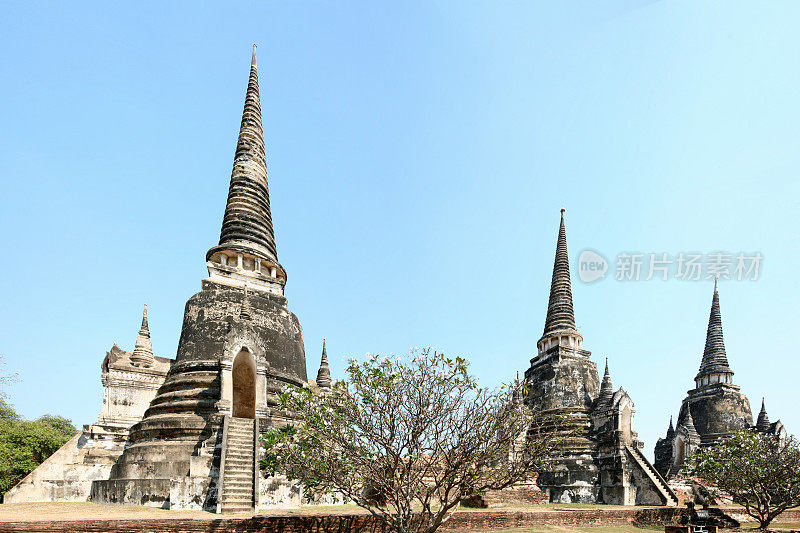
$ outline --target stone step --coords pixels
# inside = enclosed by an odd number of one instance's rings
[[[228,447],[226,454],[226,457],[230,457],[234,456],[239,457],[248,457],[253,458],[254,454],[252,447],[246,448],[239,448],[233,447],[235,448]]]
[[[224,513],[232,513],[249,512],[253,512],[254,509],[252,505],[248,506],[230,505],[222,505],[221,512]]]
[[[239,419],[231,418],[229,421],[226,446],[224,472],[222,487],[222,494],[220,494],[220,508],[222,512],[253,512],[254,508],[255,453],[254,444],[254,425],[252,419]]]
[[[248,459],[253,460],[254,456],[252,451],[240,450],[234,450],[228,449],[226,455],[226,459],[237,459],[241,460],[244,459]]]
[[[240,458],[238,459],[247,458],[253,458],[254,454],[252,449],[239,449],[233,448],[235,449],[228,448],[226,454],[226,458]]]
[[[232,470],[225,469],[224,480],[226,481],[235,480],[251,482],[254,478],[254,474],[252,470],[248,471],[244,470],[238,470],[230,469]]]
[[[248,487],[225,487],[225,493],[223,496],[223,501],[238,500],[252,500],[253,494],[253,489],[252,485]]]
[[[236,478],[252,480],[253,478],[253,469],[226,469],[224,477],[225,480]]]
[[[246,490],[228,492],[223,496],[222,503],[227,503],[248,504],[252,505],[253,499],[253,493],[252,489],[248,491]]]
[[[233,475],[237,474],[242,475],[252,475],[254,466],[252,462],[244,463],[226,464],[225,469],[225,475]]]
[[[231,502],[229,503],[222,503],[222,512],[226,513],[245,512],[254,512],[254,506],[252,502]]]
[[[253,491],[252,485],[250,488],[244,487],[234,487],[226,488],[223,497],[223,502],[238,501],[252,501]]]
[[[236,487],[237,488],[245,488],[251,491],[253,490],[253,476],[248,477],[234,478],[224,478],[224,485],[225,489]]]
[[[223,483],[223,488],[226,493],[229,487],[250,487],[250,490],[252,490],[254,483],[254,477],[252,474],[247,476],[231,477],[225,476]]]
[[[248,457],[244,457],[226,456],[226,470],[229,465],[238,466],[246,466],[248,465],[252,467],[254,463],[254,460],[252,456]]]
[[[230,471],[226,469],[224,477],[226,481],[230,479],[240,479],[253,480],[253,470],[248,471],[244,470],[230,470]]]
[[[232,465],[237,466],[254,465],[254,458],[251,456],[240,456],[230,455],[226,457],[226,468]]]
[[[223,482],[224,488],[226,488],[230,485],[231,486],[241,486],[246,485],[252,488],[253,484],[253,475],[249,475],[245,476],[225,476]]]
[[[254,473],[252,468],[226,468],[224,476],[224,479],[229,479],[233,477],[252,479]]]
[[[247,458],[253,459],[254,455],[252,450],[242,449],[231,449],[229,448],[226,453],[226,459],[231,458],[236,458],[240,459]]]
[[[227,479],[228,476],[236,476],[240,477],[245,476],[250,476],[252,479],[253,473],[253,469],[246,466],[241,466],[229,467],[232,465],[227,465],[225,469],[225,478]]]
[[[232,453],[242,454],[253,455],[254,451],[252,444],[248,445],[235,445],[231,446],[230,443],[227,448],[227,453],[234,452]]]
[[[253,480],[254,476],[250,472],[249,474],[245,474],[226,476],[224,478],[224,484],[232,483],[235,484],[247,484],[251,486],[253,485]]]
[[[241,497],[243,498],[229,499],[223,499],[222,502],[223,508],[236,506],[239,507],[253,507],[253,501],[252,497]]]
[[[225,498],[232,494],[241,494],[241,493],[253,495],[253,479],[251,476],[250,479],[226,479],[222,484],[223,491],[226,493],[221,496]]]

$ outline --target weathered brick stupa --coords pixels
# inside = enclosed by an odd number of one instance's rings
[[[254,45],[249,80],[219,244],[205,254],[209,276],[202,281],[202,291],[188,299],[176,359],[141,421],[130,428],[129,445],[112,469],[109,480],[93,482],[91,499],[100,502],[155,505],[166,508],[198,508],[227,511],[251,509],[257,504],[260,477],[257,466],[258,428],[285,422],[285,414],[270,411],[277,391],[287,384],[302,386],[307,380],[302,330],[297,317],[289,311],[284,293],[287,273],[278,261],[271,212]]]
[[[150,335],[146,305],[133,352],[125,351],[114,343],[101,362],[102,409],[95,423],[83,426],[81,431],[49,457],[4,495],[3,503],[86,501],[90,496],[92,481],[108,479],[111,469],[127,445],[130,427],[140,420],[165,378],[173,360],[154,355]]]
[[[718,283],[715,282],[704,350],[699,371],[695,377],[695,388],[688,392],[680,407],[676,427],[670,422],[666,437],[657,441],[655,448],[655,466],[664,477],[669,478],[683,469],[689,457],[702,446],[707,446],[736,431],[748,428],[785,437],[786,432],[780,421],[770,424],[763,402],[758,424],[754,426],[749,400],[732,381],[734,373],[729,365],[724,344]]]
[[[633,429],[634,403],[622,388],[614,392],[607,364],[601,387],[596,365],[591,359],[591,352],[583,349],[583,339],[576,327],[571,286],[564,217],[562,208],[548,307],[543,334],[537,344],[538,351],[525,373],[528,394],[525,401],[533,409],[535,417],[555,415],[561,419],[551,430],[563,436],[563,453],[555,458],[558,464],[552,471],[540,473],[537,482],[551,502],[579,502],[583,503],[676,505],[677,498],[641,452],[642,445]]]

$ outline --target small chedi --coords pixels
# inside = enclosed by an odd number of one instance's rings
[[[537,484],[551,502],[579,502],[583,503],[677,505],[678,499],[641,451],[643,445],[633,428],[634,404],[629,395],[621,388],[614,392],[607,360],[602,384],[599,378],[596,363],[591,360],[591,353],[583,348],[583,339],[575,323],[564,217],[562,208],[548,307],[543,334],[537,344],[538,351],[524,375],[528,391],[525,401],[536,414],[557,416],[558,424],[551,430],[561,434],[563,452],[553,470],[539,474]]]
[[[676,427],[671,417],[665,438],[658,440],[655,446],[655,466],[662,476],[669,479],[683,470],[688,460],[700,447],[712,445],[716,441],[736,431],[747,429],[775,435],[779,438],[786,438],[787,432],[780,420],[770,424],[763,399],[757,422],[754,426],[749,400],[733,382],[734,371],[729,366],[723,336],[718,280],[715,282],[705,344],[699,371],[695,377],[695,388],[689,391],[680,408]]]
[[[133,353],[123,350],[115,343],[106,355],[101,364],[101,381],[103,388],[102,410],[94,424],[84,425],[81,431],[4,495],[4,503],[32,501],[86,501],[90,495],[92,481],[107,479],[113,466],[127,444],[131,426],[140,420],[165,378],[170,367],[171,359],[155,356],[153,353],[145,305],[142,322]]]

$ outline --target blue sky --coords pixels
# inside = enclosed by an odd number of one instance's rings
[[[94,422],[101,406],[100,363],[113,342],[132,350],[144,301],[148,303],[154,351],[174,358],[185,304],[205,276],[204,254],[218,239],[249,68],[251,42],[258,43],[260,84],[278,254],[288,273],[287,298],[303,325],[310,375],[316,372],[322,340],[326,336],[334,377],[341,377],[344,357],[372,353],[404,353],[412,346],[430,346],[467,356],[483,384],[499,384],[527,368],[544,323],[560,208],[565,207],[572,265],[581,249],[599,250],[612,264],[607,278],[587,285],[572,276],[577,325],[599,366],[608,356],[615,387],[623,386],[636,401],[636,426],[649,454],[688,390],[701,360],[713,281],[615,281],[613,262],[619,253],[760,252],[764,258],[758,281],[720,281],[725,342],[735,378],[757,410],[763,395],[772,419],[781,418],[795,434],[800,423],[796,405],[798,253],[800,138],[798,3],[672,2],[479,3],[271,2],[92,4],[8,2],[0,24],[0,232],[5,268],[0,285],[0,352],[22,381],[7,390],[13,403],[28,418],[48,412],[69,416],[77,425]]]

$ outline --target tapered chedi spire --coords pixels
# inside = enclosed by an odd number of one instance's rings
[[[609,397],[613,395],[613,386],[612,381],[610,375],[608,363],[608,358],[606,358],[604,376],[601,385],[601,396],[607,396]]]
[[[258,441],[257,429],[290,424],[294,415],[280,409],[279,394],[286,385],[301,387],[308,382],[301,323],[290,310],[283,290],[287,276],[277,260],[271,214],[254,50],[219,244],[205,255],[209,276],[202,281],[201,289],[186,302],[177,354],[162,384],[140,421],[131,427],[124,452],[112,467],[108,480],[94,482],[92,500],[102,502],[148,504],[165,508],[201,508],[225,512],[251,511],[259,505],[261,476],[252,444]]]
[[[147,313],[147,305],[144,306],[142,322],[140,330],[138,334],[134,350],[130,357],[131,363],[135,366],[148,367],[152,366],[155,360],[153,353],[149,329]]]
[[[248,84],[231,177],[228,196],[218,246],[214,247],[206,254],[211,278],[228,278],[228,284],[248,286],[254,289],[281,293],[286,279],[286,274],[278,261],[270,204],[265,148],[259,92],[256,56],[256,48],[254,44]]]
[[[326,348],[326,341],[323,339],[323,344],[320,368],[317,373],[316,384],[321,390],[330,390],[332,387],[332,380],[329,367]]]
[[[699,381],[704,377],[714,375],[720,377],[708,382],[729,382],[733,372],[729,367],[724,344],[720,305],[718,285],[716,280],[707,330],[706,341],[703,355],[699,371],[695,379]]]
[[[682,424],[682,425],[687,431],[691,435],[698,435],[691,412],[687,407],[686,416]]]
[[[758,416],[756,426],[759,431],[763,432],[767,432],[770,428],[771,424],[770,423],[769,417],[765,408],[765,402],[763,397],[762,399],[762,403],[760,412]]]
[[[572,339],[574,346],[579,347],[582,339],[576,328],[571,287],[569,260],[568,255],[564,215],[566,210],[561,208],[561,217],[554,262],[549,300],[543,335],[539,342],[540,353],[549,339],[556,339],[558,344],[565,340]]]

